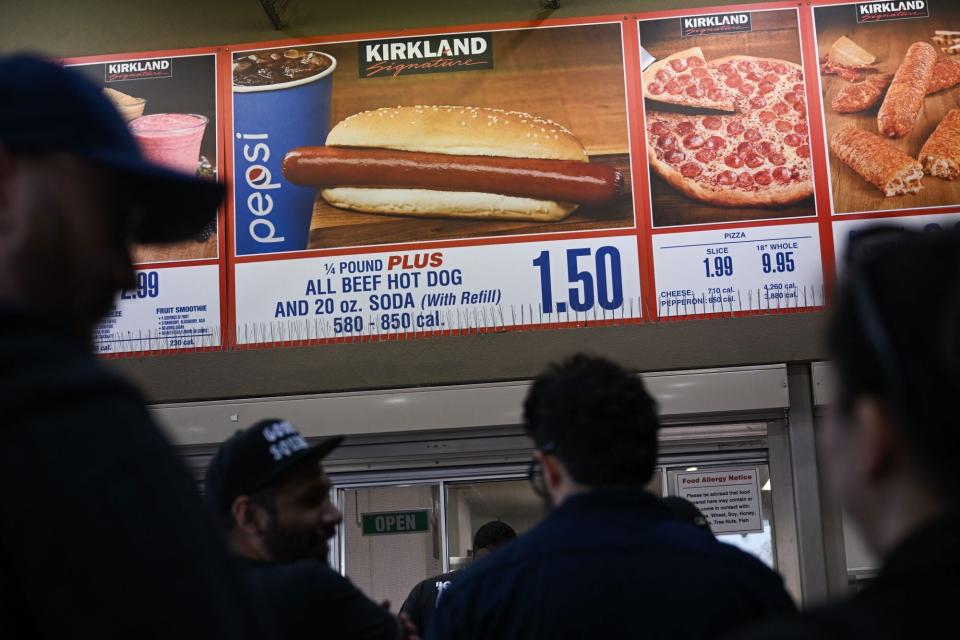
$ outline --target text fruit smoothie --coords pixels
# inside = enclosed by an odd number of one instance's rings
[[[137,140],[146,158],[161,165],[190,174],[195,174],[197,170],[201,143],[208,119],[202,115],[188,114],[162,113],[139,117],[130,123],[130,129]]]

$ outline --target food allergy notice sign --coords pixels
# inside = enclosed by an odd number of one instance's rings
[[[676,476],[677,494],[695,504],[707,519],[715,534],[763,532],[762,513],[759,491],[759,476],[757,468],[743,468],[739,469],[715,469],[707,471],[680,473]]]

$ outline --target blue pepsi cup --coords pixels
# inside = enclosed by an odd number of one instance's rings
[[[233,85],[234,173],[234,199],[236,244],[237,256],[302,250],[308,247],[310,226],[317,189],[295,185],[285,180],[281,170],[283,157],[292,147],[324,145],[329,130],[332,77],[337,61],[331,56],[321,52],[303,51],[303,55],[312,54],[329,58],[330,65],[318,73],[292,81],[252,86]],[[234,61],[243,61],[242,55]]]

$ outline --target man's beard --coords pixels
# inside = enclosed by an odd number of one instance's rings
[[[326,564],[328,560],[328,548],[326,542],[326,537],[314,529],[282,528],[277,522],[276,518],[271,517],[268,525],[264,533],[264,543],[274,562],[283,564],[306,560],[318,560]]]

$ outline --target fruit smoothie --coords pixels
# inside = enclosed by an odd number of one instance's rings
[[[130,122],[130,129],[140,146],[146,158],[158,164],[193,175],[197,171],[201,142],[208,119],[201,115],[189,114],[162,113],[143,116]]]

